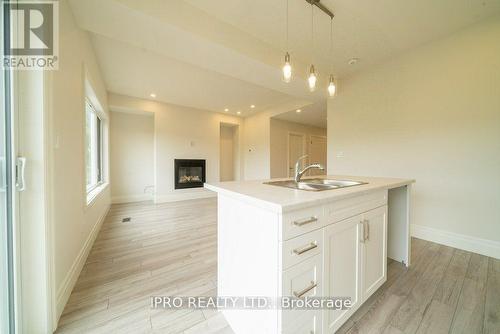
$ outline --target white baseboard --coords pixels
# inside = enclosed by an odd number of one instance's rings
[[[208,198],[217,196],[217,193],[203,188],[196,188],[198,189],[181,190],[177,190],[172,192],[168,194],[158,195],[155,196],[154,202],[157,203],[174,202],[195,199]]]
[[[153,195],[151,194],[139,194],[137,195],[117,196],[112,197],[111,200],[112,204],[130,203],[135,202],[139,202],[153,200]]]
[[[61,315],[68,300],[86,261],[95,240],[108,213],[111,206],[108,206],[104,212],[99,218],[92,229],[88,237],[66,276],[61,285],[57,291],[56,308],[56,318],[58,322]]]
[[[421,239],[460,249],[487,256],[500,259],[500,242],[486,239],[483,239],[432,228],[426,226],[411,224],[411,236]]]

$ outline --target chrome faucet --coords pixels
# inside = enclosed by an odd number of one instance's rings
[[[295,176],[294,178],[296,183],[300,182],[302,176],[310,169],[317,169],[324,170],[324,166],[318,163],[312,164],[311,164],[300,170],[300,162],[304,159],[308,157],[308,155],[305,155],[297,159],[295,166]]]

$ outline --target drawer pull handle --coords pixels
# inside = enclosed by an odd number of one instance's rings
[[[304,253],[313,249],[317,248],[319,246],[314,242],[313,241],[310,245],[304,248],[300,249],[294,249],[293,252],[294,253],[297,255],[300,255]]]
[[[303,290],[299,292],[295,292],[295,290],[293,293],[296,298],[300,298],[308,292],[317,287],[317,283],[316,283],[313,281],[311,281],[311,285]]]
[[[293,224],[297,226],[302,226],[311,223],[315,222],[319,219],[315,217],[311,217],[305,220],[299,221],[294,221]]]

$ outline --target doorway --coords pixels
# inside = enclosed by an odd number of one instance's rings
[[[326,136],[311,135],[309,142],[309,150],[308,148],[309,155],[309,159],[310,163],[318,163],[322,164],[325,168],[324,170],[314,169],[310,170],[309,175],[325,175],[327,170],[327,140]]]
[[[293,177],[295,172],[295,164],[297,160],[305,154],[305,147],[304,143],[305,139],[305,135],[300,133],[294,133],[290,132],[288,136],[288,165],[289,177]]]
[[[239,180],[239,172],[238,135],[238,125],[225,123],[220,123],[220,131],[219,172],[220,180],[221,182]]]
[[[301,167],[307,164],[318,163],[326,165],[327,157],[326,145],[327,139],[326,103],[319,103],[287,111],[283,113],[275,115],[270,119],[270,174],[271,178],[285,178],[294,176],[296,162],[299,157],[308,154],[308,160],[304,159],[301,163]],[[309,171],[305,175],[318,175],[325,172],[314,169],[311,174]]]

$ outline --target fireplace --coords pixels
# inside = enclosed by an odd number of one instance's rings
[[[180,189],[202,187],[206,179],[206,170],[205,172],[206,161],[199,159],[175,159],[175,174],[174,172],[175,189]]]

